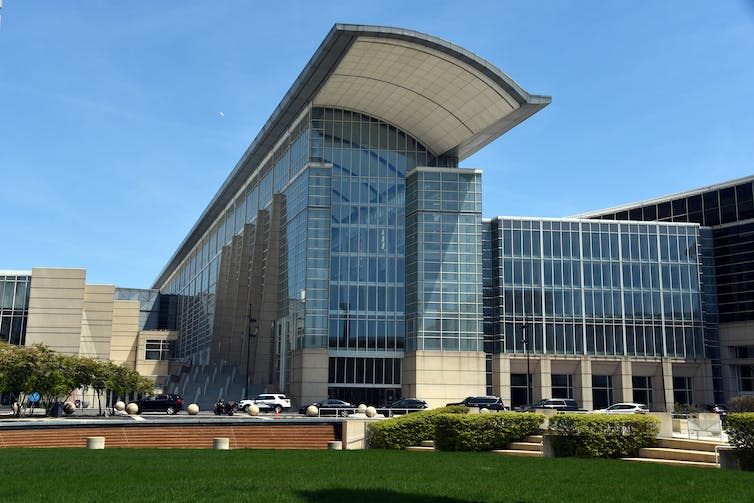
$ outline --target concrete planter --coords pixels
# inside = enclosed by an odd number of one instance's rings
[[[724,469],[742,471],[754,471],[754,464],[747,465],[746,460],[742,460],[741,457],[742,453],[734,447],[723,446],[725,447],[718,447],[717,451],[720,468]],[[749,459],[754,458],[754,454],[750,454]]]

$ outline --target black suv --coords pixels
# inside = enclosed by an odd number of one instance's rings
[[[469,407],[477,407],[481,409],[484,408],[489,410],[500,411],[506,410],[505,406],[500,398],[496,396],[472,396],[465,398],[462,402],[454,403],[448,403],[447,406],[452,406],[461,405]]]
[[[177,414],[183,407],[183,400],[181,396],[177,394],[160,394],[162,395],[148,396],[134,402],[138,407],[138,413],[147,412],[164,412],[168,414]]]

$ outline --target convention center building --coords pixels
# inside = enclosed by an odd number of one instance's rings
[[[81,313],[95,294],[108,301],[112,341],[119,332],[116,313],[130,305],[131,337],[106,346],[79,314],[79,329],[71,328],[66,350],[149,365],[146,355],[159,358],[163,367],[148,367],[163,389],[205,406],[220,397],[239,398],[262,392],[285,392],[299,405],[328,397],[380,405],[405,397],[419,397],[434,407],[472,395],[496,394],[513,407],[550,397],[576,398],[587,409],[622,401],[646,402],[653,410],[671,410],[674,404],[712,404],[752,390],[754,293],[754,268],[743,254],[754,254],[752,178],[644,203],[567,218],[482,217],[482,169],[461,168],[459,163],[551,103],[549,97],[530,94],[495,66],[461,47],[432,36],[403,29],[335,24],[148,291],[81,286]],[[25,274],[6,274],[5,284],[29,284],[25,305],[16,285],[8,310],[3,297],[1,339],[22,344],[64,337],[34,325],[35,313],[54,301],[34,301],[35,280],[42,289],[61,271],[42,269]]]

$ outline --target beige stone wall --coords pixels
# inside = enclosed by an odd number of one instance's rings
[[[79,351],[80,356],[102,359],[108,359],[110,352],[110,344],[112,336],[113,314],[113,309],[115,294],[115,285],[85,285],[84,300]]]
[[[418,351],[404,354],[402,373],[402,392],[404,397],[417,397],[426,401],[431,408],[443,406],[449,402],[459,401],[468,396],[477,395],[485,395],[485,354],[481,352]]]
[[[326,349],[298,349],[293,352],[291,364],[291,386],[290,397],[296,404],[301,405],[318,401],[328,397],[328,353]]]
[[[136,369],[141,375],[152,379],[158,387],[161,387],[169,373],[170,361],[166,360],[146,360],[145,356],[146,350],[146,340],[178,340],[178,332],[174,331],[139,331],[137,338],[136,349],[137,358]]]
[[[36,343],[43,343],[53,350],[67,354],[75,355],[79,354],[85,293],[85,269],[76,269],[33,268],[30,291],[29,310],[26,334],[26,345],[30,346]]]
[[[137,349],[139,326],[139,313],[140,309],[139,302],[135,300],[115,300],[113,306],[112,332],[109,357],[113,362],[120,365],[124,365],[132,369],[136,369],[137,359]]]

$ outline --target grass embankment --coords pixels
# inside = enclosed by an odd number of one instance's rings
[[[401,451],[307,451],[156,449],[109,449],[96,451],[81,449],[0,449],[0,501],[45,501],[51,498],[72,502],[101,501],[291,501],[312,502],[361,501],[402,502],[408,501],[449,503],[478,501],[515,502],[635,502],[754,501],[754,473],[666,466],[622,461],[568,458],[554,459],[512,458],[489,453],[450,452],[416,453]]]

